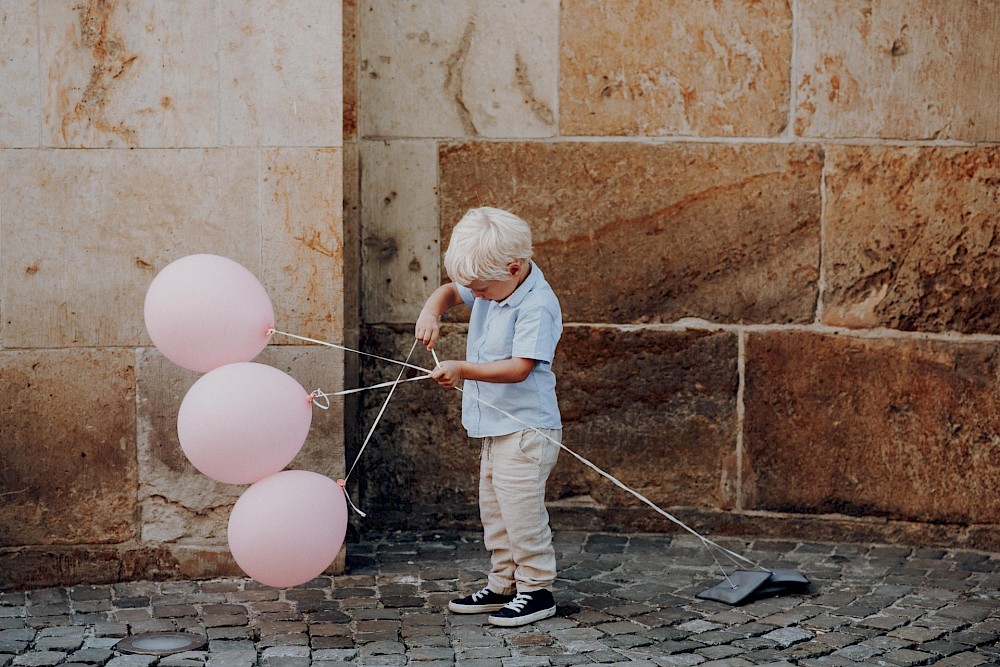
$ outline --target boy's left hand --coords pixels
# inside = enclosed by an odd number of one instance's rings
[[[463,367],[463,362],[452,360],[441,361],[431,374],[431,378],[438,382],[439,385],[445,388],[452,389],[458,386],[464,378]]]
[[[439,318],[428,312],[425,307],[420,314],[415,325],[415,338],[426,346],[429,351],[433,349],[440,335],[440,327]]]

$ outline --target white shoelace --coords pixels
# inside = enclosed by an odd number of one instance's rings
[[[480,598],[484,598],[491,592],[488,587],[484,587],[482,590],[471,594],[471,598],[473,602],[478,602]]]
[[[512,600],[504,606],[511,609],[516,612],[521,612],[527,603],[531,601],[531,596],[527,594],[517,593],[513,600]]]

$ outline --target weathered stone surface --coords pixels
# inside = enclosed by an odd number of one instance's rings
[[[210,547],[197,545],[170,544],[163,547],[161,551],[170,555],[168,560],[165,556],[162,564],[152,559],[145,560],[140,558],[126,559],[126,565],[131,565],[131,571],[126,574],[123,580],[132,580],[149,579],[156,575],[178,578],[193,579],[222,576],[245,576],[233,559],[227,546]]]
[[[358,0],[341,0],[342,12],[343,32],[342,37],[343,47],[342,52],[343,64],[343,96],[342,103],[343,107],[342,138],[344,142],[357,139],[358,132],[357,121],[358,106],[357,79],[358,55]]]
[[[360,149],[357,141],[345,142],[344,151],[343,189],[344,193],[343,214],[344,225],[343,232],[344,243],[343,264],[344,304],[343,309],[344,317],[343,344],[353,349],[359,349],[362,294],[361,257],[360,166]],[[343,440],[345,444],[359,442],[358,438],[361,394],[354,394],[343,397]],[[348,353],[344,357],[344,387],[358,387],[359,381],[360,355]]]
[[[0,152],[0,188],[4,216],[0,239],[4,250],[0,295],[3,305],[3,344],[7,347],[39,347],[149,344],[141,312],[146,291],[157,272],[174,259],[198,252],[212,252],[235,259],[259,276],[260,250],[257,161],[254,150],[194,151],[157,151],[20,150]]]
[[[29,350],[0,352],[0,392],[5,398],[0,411],[3,436],[0,440],[0,505],[0,547],[27,544],[94,544],[119,542],[133,538],[137,532],[134,524],[137,471],[135,461],[134,356],[130,350]]]
[[[867,0],[850,0],[843,2],[807,2],[796,6],[797,64],[793,74],[796,90],[795,133],[802,136],[827,137],[870,137],[888,139],[956,139],[993,142],[1000,138],[1000,116],[997,112],[995,82],[1000,72],[1000,43],[994,38],[1000,28],[1000,7],[995,3],[964,0],[942,4],[933,0],[896,0],[874,3]]]
[[[142,512],[142,537],[145,541],[159,543],[173,542],[190,545],[221,546],[226,545],[226,527],[231,507],[246,487],[216,482],[193,467],[184,455],[177,437],[177,416],[179,407],[187,391],[199,376],[174,365],[154,350],[147,350],[139,358],[139,494]],[[338,391],[343,385],[343,352],[323,347],[290,345],[282,346],[272,345],[254,361],[275,367],[289,374],[309,391],[319,387],[326,392]],[[288,468],[310,470],[335,479],[343,475],[343,414],[340,400],[333,398],[329,410],[316,409],[306,443]]]
[[[988,435],[1000,429],[997,378],[1000,374],[1000,347],[990,342],[972,342],[855,338],[799,332],[750,333],[747,337],[743,482],[745,508],[800,513],[838,513],[931,522],[994,523],[1000,514],[1000,466],[996,442]]]
[[[85,581],[97,583],[106,583],[117,581],[120,576],[121,552],[115,547],[96,547],[84,545],[77,545],[70,547],[24,547],[0,553],[0,588],[28,588],[60,585],[68,582]]]
[[[553,367],[558,377],[558,396],[564,424],[564,444],[659,505],[719,506],[723,501],[720,483],[725,459],[736,449],[737,338],[732,332],[625,330],[571,326],[564,331]],[[549,482],[550,497],[557,499],[586,495],[604,505],[633,505],[638,502],[563,452],[560,463]]]
[[[360,150],[357,142],[352,142],[344,145],[343,156],[343,249],[343,272],[344,298],[343,312],[345,336],[349,346],[356,347],[360,319],[361,297],[361,284],[360,173]]]
[[[524,2],[457,3],[453,2],[414,3],[407,0],[385,0],[381,2],[360,2],[358,96],[364,101],[358,112],[361,137],[437,137],[441,136],[540,137],[555,136],[558,77],[559,2],[555,0]]]
[[[323,0],[305,0],[290,11],[288,7],[265,0],[249,0],[219,5],[219,58],[220,108],[222,116],[220,144],[226,146],[340,146],[342,142],[342,19],[340,3]]]
[[[487,204],[510,209],[532,224],[536,259],[560,299],[566,322],[668,322],[689,316],[717,322],[774,323],[812,322],[819,270],[821,152],[816,146],[767,144],[749,145],[693,144],[654,145],[630,143],[477,143],[445,145],[440,154],[441,239],[444,247],[455,223],[468,208]]]
[[[412,505],[450,504],[475,504],[478,491],[478,450],[461,426],[461,395],[456,391],[446,391],[430,380],[401,384],[396,390],[354,474],[362,485],[363,508],[377,505],[407,513]],[[393,359],[404,360],[414,341],[412,325],[396,327],[365,327],[361,343],[364,351]],[[348,467],[353,463],[355,454],[388,394],[388,389],[364,392],[358,442],[350,443],[347,449]],[[401,366],[364,357],[360,361],[361,387],[396,379]],[[439,359],[465,358],[465,336],[461,327],[447,325],[435,349]],[[433,357],[419,344],[414,350],[409,363],[426,368],[434,367]],[[407,376],[418,373],[408,370]],[[377,522],[381,517],[370,515]]]
[[[792,12],[789,0],[768,0],[750,3],[729,0],[711,5],[686,3],[682,0],[631,0],[611,3],[600,0],[564,2],[561,14],[560,95],[560,127],[563,135],[594,135],[777,136],[787,125],[792,42]]]
[[[142,539],[146,541],[191,543],[196,542],[219,545],[225,544],[225,530],[230,508],[245,487],[217,482],[202,474],[189,462],[180,446],[177,434],[178,410],[188,390],[201,375],[173,364],[154,349],[145,349],[137,355],[137,410],[140,522]]]
[[[426,299],[440,283],[440,245],[438,241],[436,143],[428,141],[365,142],[361,142],[361,231],[363,318],[368,323],[415,321]]]
[[[209,4],[150,0],[130,2],[45,3],[40,13],[40,63],[47,86],[43,118],[45,145],[60,147],[175,147],[214,146],[218,144],[219,78],[216,55],[218,35],[215,8]]]
[[[81,582],[103,583],[170,578],[198,579],[221,576],[244,576],[225,547],[186,546],[177,544],[133,546],[92,546],[88,545],[21,547],[7,551],[0,550],[0,587],[35,588]],[[343,554],[338,559],[342,571]]]
[[[677,330],[632,332],[571,326],[564,333],[554,366],[559,380],[559,397],[564,423],[564,444],[656,502],[665,505],[717,505],[722,502],[720,484],[724,459],[735,451],[736,435],[737,342],[734,334]],[[427,381],[399,386],[363,458],[365,502],[406,512],[409,506],[437,506],[453,520],[456,514],[476,503],[479,453],[461,426],[461,398]],[[637,502],[564,452],[548,484],[549,499],[632,506]],[[366,351],[403,360],[412,343],[412,328],[367,328]],[[448,324],[437,350],[440,359],[464,358],[465,327]],[[361,366],[365,385],[394,378],[398,371],[382,362],[364,362]],[[365,403],[364,421],[366,432],[386,397],[384,392],[371,392]],[[418,347],[410,363],[433,365],[423,347]]]
[[[26,2],[4,2],[0,8],[0,79],[3,83],[3,103],[0,107],[0,147],[36,147],[40,145],[40,87],[38,54],[37,0],[30,0]]]
[[[998,224],[997,203],[1000,199],[1000,151],[994,147],[972,148],[832,147],[827,150],[825,227],[825,280],[823,322],[830,325],[863,328],[885,327],[919,331],[957,331],[965,333],[995,333],[1000,327],[1000,313],[995,306],[1000,282],[1000,240],[996,232]]]
[[[343,152],[340,148],[318,149],[283,148],[264,151],[262,170],[262,217],[263,271],[261,278],[271,297],[278,329],[306,337],[339,341],[342,335],[344,314],[343,177]],[[288,338],[275,342],[292,343]]]

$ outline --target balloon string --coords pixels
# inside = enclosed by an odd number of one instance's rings
[[[344,493],[346,501],[353,511],[354,511],[362,517],[366,517],[368,515],[358,508],[352,500],[346,488],[346,479],[338,479],[337,482],[338,485]]]
[[[429,379],[431,375],[421,375],[415,377],[389,381],[363,387],[342,390],[334,392],[324,392],[320,389],[314,390],[310,395],[314,400],[320,398],[326,399],[325,405],[315,401],[314,404],[317,407],[324,409],[330,408],[329,397],[342,396],[396,385],[396,384]]]
[[[720,545],[699,533],[674,516],[664,510],[640,493],[632,489],[616,478],[558,441],[513,415],[475,395],[465,394],[533,431],[556,444],[582,463],[610,481],[621,489],[632,495],[662,516],[699,539],[714,558],[712,547],[716,548],[738,566],[741,561],[765,571],[771,571],[739,554]],[[416,339],[404,362],[368,353],[332,343],[311,339],[272,329],[268,333],[277,333],[301,340],[315,343],[374,358],[429,373],[429,370],[408,363],[416,346]],[[404,371],[401,370],[382,406],[351,468],[352,473],[357,464],[401,378]],[[430,349],[436,366],[441,366],[435,351]],[[723,569],[726,580],[735,588],[733,583]],[[459,391],[465,393],[461,387],[455,387]]]
[[[313,343],[372,358],[421,371],[426,374],[430,374],[431,370],[405,362],[401,362],[397,360],[381,356],[329,342],[301,336],[278,330],[274,328],[270,328],[267,332],[268,335],[278,334],[306,342]]]
[[[402,377],[406,370],[402,367],[397,378],[381,406],[379,412],[369,430],[352,465],[344,479],[345,484],[355,469],[384,413],[395,391],[396,387],[400,384]],[[408,362],[416,346],[417,342],[415,339],[413,345],[405,360]],[[356,507],[354,509],[364,516]]]

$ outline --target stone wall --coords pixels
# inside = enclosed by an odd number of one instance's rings
[[[1000,113],[998,105],[1000,4],[974,1],[892,0],[723,0],[707,3],[672,0],[550,0],[496,2],[361,0],[347,3],[345,41],[357,65],[345,94],[356,103],[362,269],[362,344],[371,352],[401,359],[412,345],[412,325],[426,296],[443,280],[440,257],[452,226],[467,208],[484,204],[509,208],[533,224],[537,260],[562,301],[566,330],[555,360],[566,445],[704,531],[1000,548],[1000,386],[998,382],[1000,263]],[[475,527],[478,450],[461,431],[459,399],[423,382],[400,387],[362,461],[358,493],[369,514],[360,527]],[[549,483],[555,526],[666,531],[674,527],[564,454]],[[465,325],[456,317],[439,345],[442,359],[463,355]],[[363,383],[394,377],[393,366],[364,361]],[[385,394],[367,394],[359,428],[368,428]],[[427,352],[416,350],[417,364],[433,365]]]
[[[176,434],[176,410],[197,375],[168,362],[152,347],[144,328],[142,309],[145,292],[156,273],[175,258],[205,252],[229,256],[253,271],[270,293],[280,330],[339,342],[356,325],[356,290],[345,270],[343,200],[342,69],[342,12],[338,3],[308,0],[293,3],[166,0],[0,1],[0,396],[0,587],[174,576],[200,577],[237,571],[225,545],[229,508],[245,487],[217,484],[194,469],[180,451]],[[307,388],[339,389],[343,384],[344,359],[327,348],[277,339],[257,360],[287,371]],[[337,403],[328,413],[316,413],[307,445],[292,466],[334,476],[343,475],[343,415]]]

